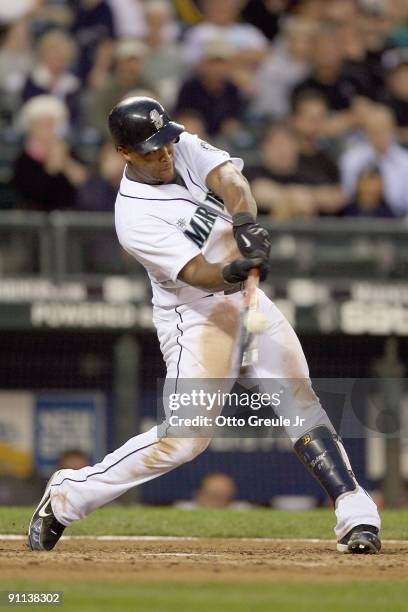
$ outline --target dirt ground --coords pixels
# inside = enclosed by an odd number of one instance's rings
[[[81,540],[62,540],[52,553],[35,553],[28,550],[24,542],[0,541],[0,576],[3,581],[22,578],[29,580],[106,580],[159,581],[170,580],[225,581],[262,580],[274,581],[287,580],[322,581],[365,580],[406,580],[408,575],[408,542],[385,543],[380,555],[343,555],[336,552],[334,542],[310,542],[271,540],[220,539],[110,541]]]

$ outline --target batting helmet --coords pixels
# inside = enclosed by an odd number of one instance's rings
[[[148,97],[129,97],[118,103],[109,114],[109,128],[116,147],[127,146],[141,153],[148,153],[159,149],[179,136],[184,130],[184,126],[172,121],[163,106],[157,101]]]

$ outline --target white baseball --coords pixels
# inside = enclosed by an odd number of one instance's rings
[[[259,334],[264,332],[266,328],[267,324],[267,320],[266,316],[262,313],[255,311],[249,311],[245,321],[245,326],[248,332],[256,334]]]

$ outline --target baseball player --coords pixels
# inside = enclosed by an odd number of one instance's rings
[[[242,285],[253,268],[259,269],[261,281],[267,275],[270,240],[268,232],[256,222],[256,205],[247,182],[241,173],[243,162],[201,140],[170,119],[165,109],[153,98],[131,97],[120,102],[109,114],[109,127],[116,147],[127,162],[116,201],[115,214],[116,229],[120,245],[144,266],[151,281],[153,296],[153,318],[167,370],[167,379],[176,382],[189,379],[233,379],[238,376],[239,322],[244,300]],[[265,330],[258,337],[258,361],[253,366],[253,376],[263,380],[307,381],[291,387],[293,403],[285,407],[283,417],[301,417],[302,426],[287,425],[286,431],[299,458],[325,489],[335,507],[337,547],[340,552],[377,553],[381,547],[379,536],[380,520],[375,503],[356,480],[343,445],[311,386],[307,363],[297,336],[284,316],[262,291],[257,289],[258,307],[266,322]],[[136,486],[157,477],[194,458],[208,446],[210,437],[160,437],[157,426],[133,438],[95,465],[76,470],[58,470],[51,478],[41,501],[34,513],[29,526],[29,545],[34,550],[52,550],[66,527]],[[278,406],[274,411],[280,416],[282,408]]]

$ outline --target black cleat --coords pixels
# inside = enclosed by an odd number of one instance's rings
[[[337,550],[342,553],[361,554],[375,554],[380,552],[381,548],[381,541],[378,535],[379,531],[375,526],[361,524],[356,526],[347,533],[337,544]]]
[[[66,527],[57,521],[53,513],[51,503],[50,493],[52,481],[59,472],[55,472],[48,482],[44,495],[34,513],[31,519],[28,532],[28,544],[31,550],[45,551],[49,551],[53,549],[57,543]]]

